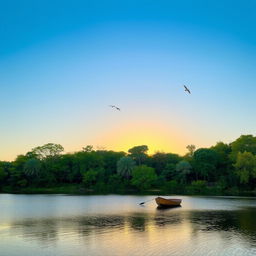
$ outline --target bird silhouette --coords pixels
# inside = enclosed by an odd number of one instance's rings
[[[191,91],[184,85],[183,85],[185,89],[185,91],[187,91],[190,95],[191,93]]]
[[[120,111],[122,110],[118,107],[114,105],[108,105],[112,108],[115,108],[116,110]]]

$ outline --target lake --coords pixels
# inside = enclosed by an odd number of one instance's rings
[[[249,255],[256,255],[256,198],[226,197],[208,197],[176,196],[183,200],[182,207],[162,210],[157,209],[154,201],[149,202],[142,206],[138,204],[142,202],[154,198],[154,196],[121,196],[117,195],[97,196],[47,195],[24,195],[0,194],[0,256],[7,256],[61,256],[98,256],[102,255],[107,256],[142,256],[146,255],[177,256],[190,255],[194,256]]]

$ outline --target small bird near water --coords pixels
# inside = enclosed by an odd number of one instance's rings
[[[183,85],[185,89],[185,92],[189,92],[187,93],[191,94],[191,91],[184,85]]]

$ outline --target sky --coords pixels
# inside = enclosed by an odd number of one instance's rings
[[[230,143],[243,134],[255,134],[256,120],[256,78],[255,74],[256,62],[256,2],[252,0],[235,1],[163,0],[156,1],[146,0],[131,0],[127,1],[103,0],[50,0],[39,1],[29,0],[11,0],[1,2],[0,16],[0,160],[14,160],[17,155],[24,154],[33,148],[51,142],[63,145],[65,152],[75,152],[87,145],[92,145],[96,148],[120,151],[126,151],[133,146],[147,144],[151,153],[161,151],[185,154],[187,144],[194,144],[197,148],[210,146],[219,141]],[[191,89],[191,96],[183,91],[183,83]],[[110,104],[121,107],[120,112],[110,108]]]

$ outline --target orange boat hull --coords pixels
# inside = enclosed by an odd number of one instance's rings
[[[161,197],[157,197],[156,199],[155,197],[155,200],[158,205],[159,206],[163,207],[167,207],[180,206],[180,205],[182,201],[181,199],[166,199]]]

